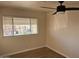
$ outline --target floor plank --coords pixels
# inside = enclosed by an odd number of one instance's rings
[[[10,58],[65,58],[65,57],[53,51],[46,47],[42,48],[41,48],[30,51],[26,52],[13,55],[10,56]]]

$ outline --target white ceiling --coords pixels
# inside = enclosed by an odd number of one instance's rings
[[[53,11],[49,9],[42,8],[39,6],[49,7],[56,8],[57,4],[58,5],[60,4],[56,1],[0,1],[0,6],[11,7],[24,8],[28,8],[32,9],[37,10],[50,11],[48,10]],[[79,1],[65,1],[64,3],[66,6],[67,7],[79,7]]]

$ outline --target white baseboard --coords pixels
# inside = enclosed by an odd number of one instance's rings
[[[61,55],[67,58],[71,58],[70,57],[60,52],[55,49],[48,46],[45,46],[52,50]]]
[[[6,54],[0,56],[0,58],[9,58],[10,55],[12,55],[25,52],[28,51],[36,49],[46,47],[44,46],[38,46],[40,47],[36,47],[29,49],[27,49],[15,52]]]
[[[25,52],[32,50],[41,48],[46,47],[56,52],[65,57],[70,58],[70,57],[60,52],[55,49],[52,48],[48,46],[38,46],[40,47],[30,48],[32,49],[27,49],[15,52],[6,54],[0,56],[0,58],[9,58],[10,55],[12,55]]]

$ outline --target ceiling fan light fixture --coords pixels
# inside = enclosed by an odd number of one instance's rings
[[[62,12],[57,12],[57,14],[64,14],[66,12],[60,11]]]

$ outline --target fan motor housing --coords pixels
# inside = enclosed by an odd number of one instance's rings
[[[57,12],[65,12],[65,6],[63,5],[61,5],[57,7]]]

